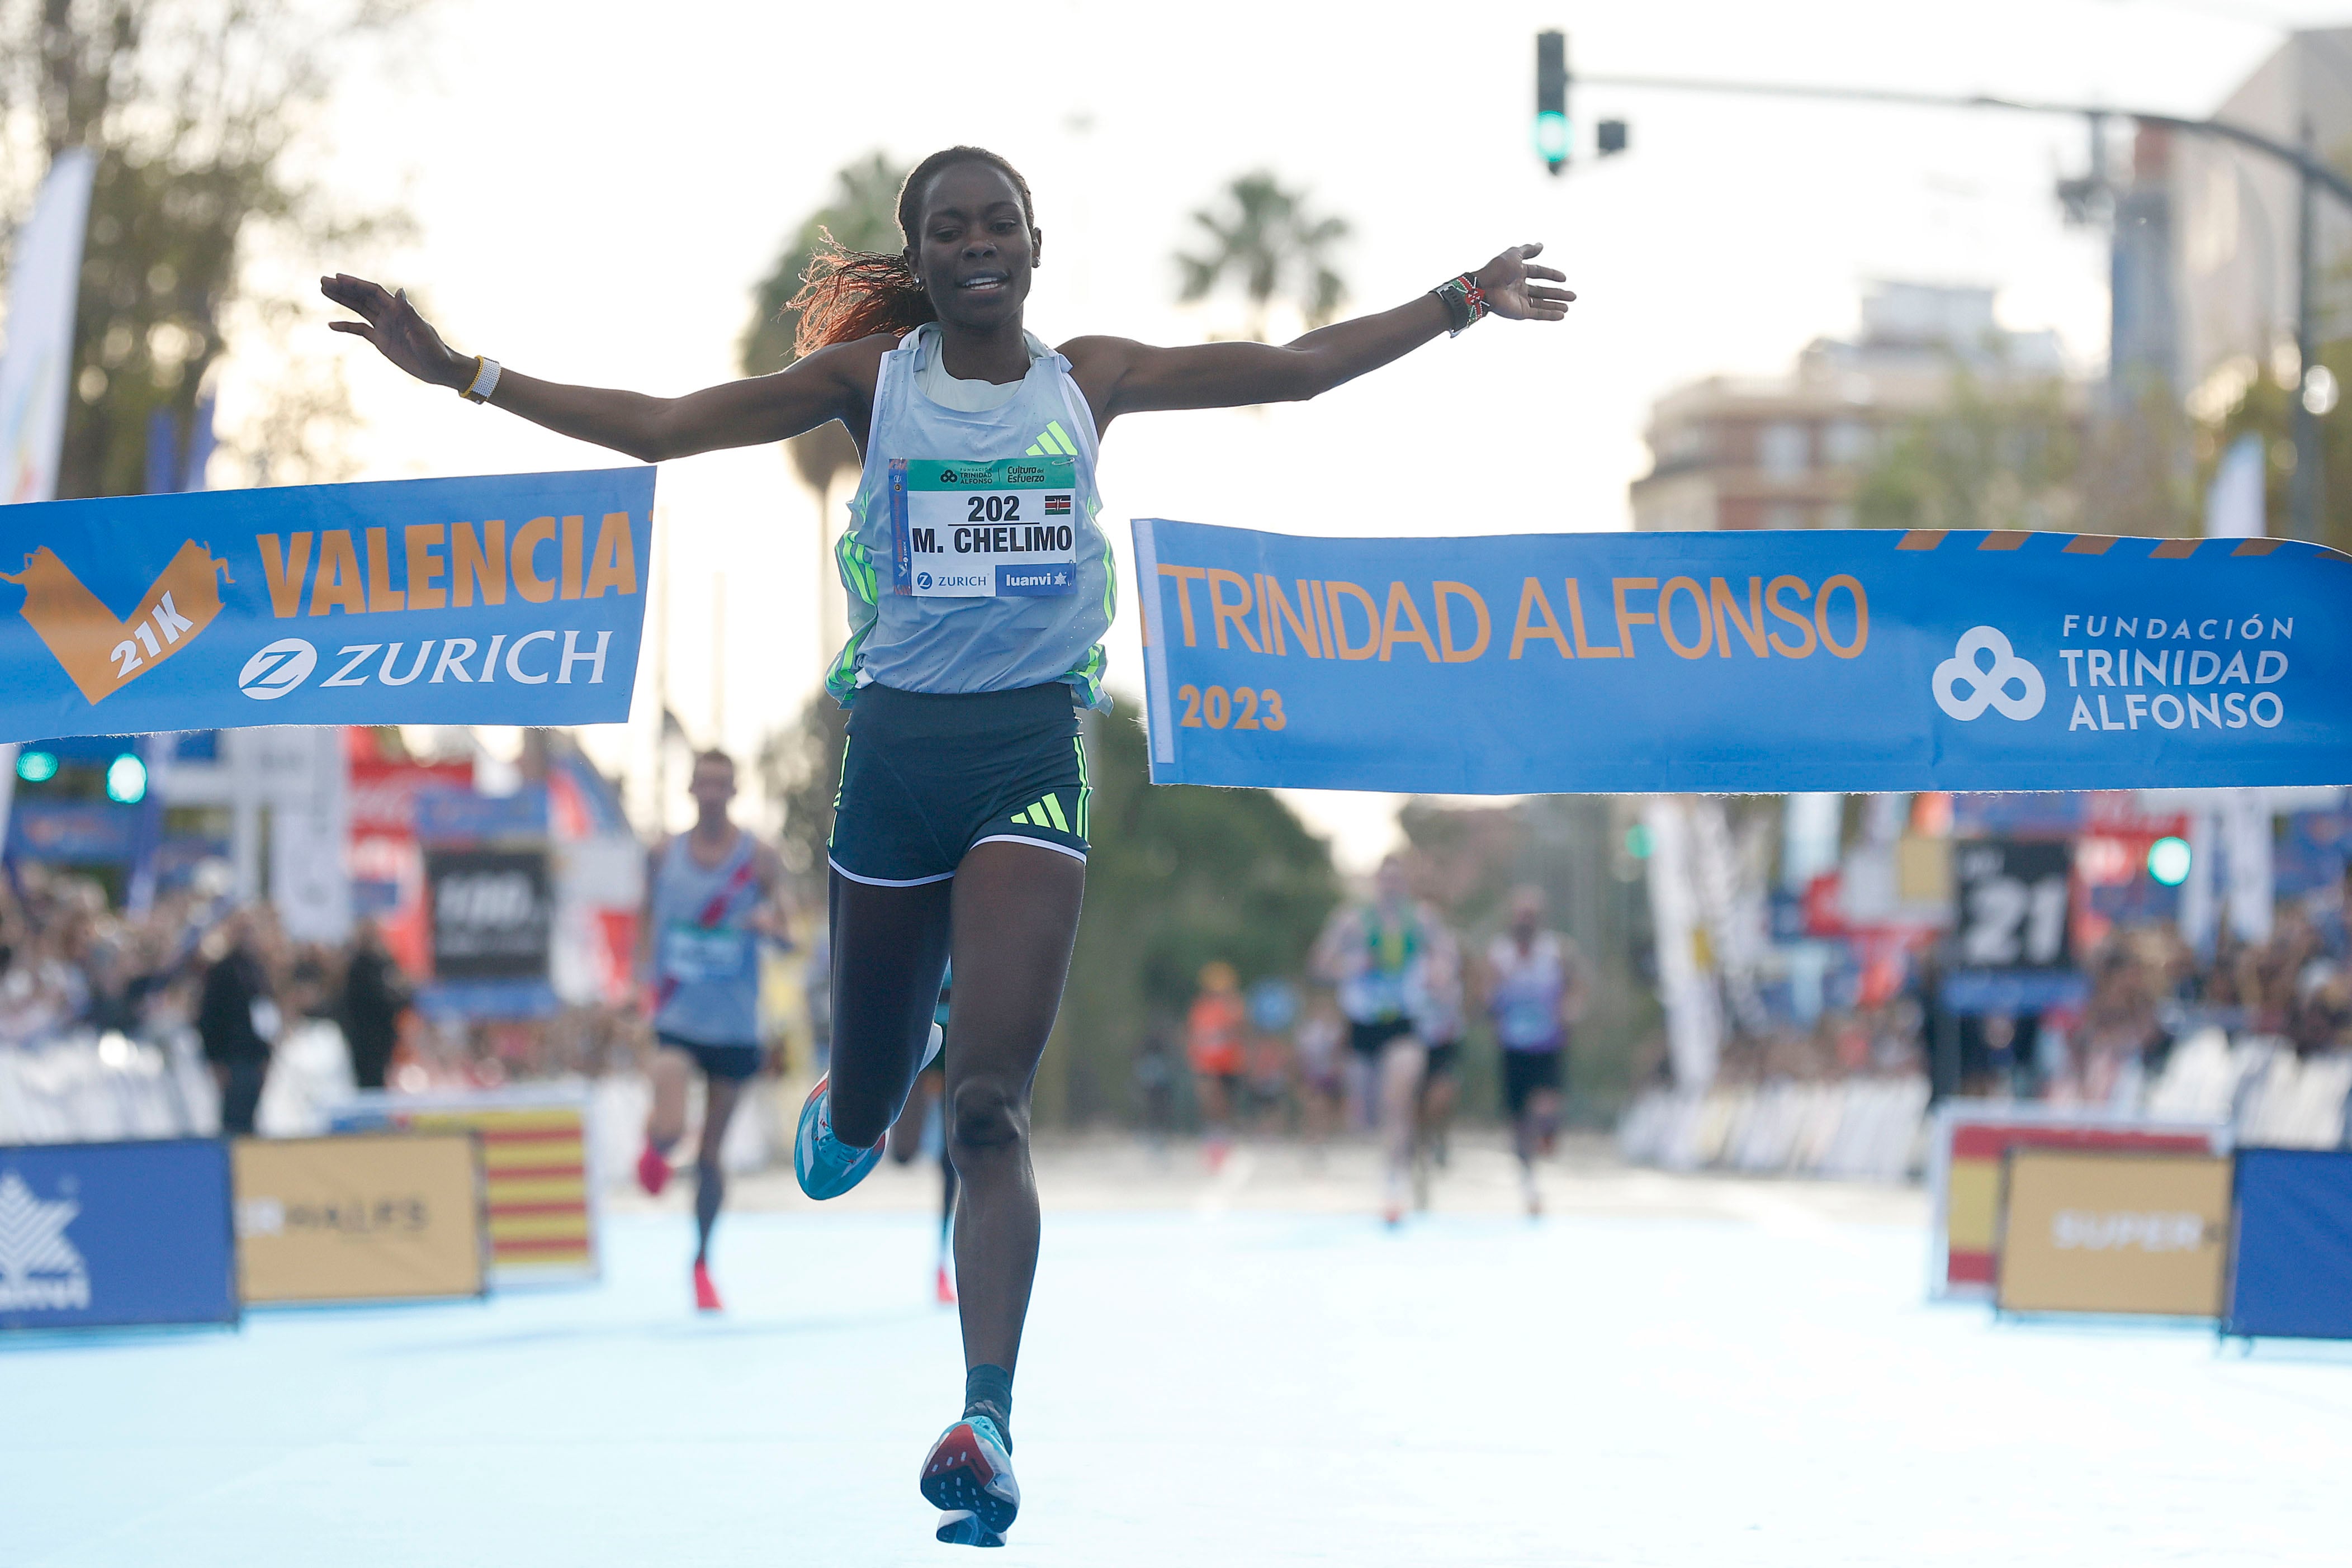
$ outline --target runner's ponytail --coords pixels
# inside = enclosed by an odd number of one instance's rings
[[[824,235],[797,291],[784,308],[796,318],[794,354],[803,357],[821,348],[881,333],[901,335],[936,318],[937,313],[920,280],[903,256],[849,250]],[[964,162],[984,162],[1008,176],[1020,195],[1025,221],[1034,229],[1034,202],[1026,181],[1003,157],[979,147],[955,146],[927,156],[908,174],[898,199],[897,216],[902,235],[910,245],[919,216],[915,205],[932,177],[944,168]]]

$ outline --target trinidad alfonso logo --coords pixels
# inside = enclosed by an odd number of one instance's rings
[[[1937,664],[1930,684],[1938,706],[1954,719],[1971,722],[1983,715],[1989,706],[2013,721],[2030,720],[2042,710],[2047,695],[2043,679],[2035,664],[2015,653],[2007,635],[1992,626],[1977,626],[1961,635],[1952,656]]]
[[[39,1199],[14,1171],[0,1176],[0,1311],[53,1310],[67,1311],[88,1309],[91,1300],[86,1261],[66,1238],[65,1230],[79,1214],[79,1205],[66,1199],[48,1203]]]
[[[212,558],[206,547],[189,539],[180,549],[146,591],[131,620],[119,620],[54,551],[44,546],[27,555],[20,574],[0,573],[0,580],[26,589],[21,612],[89,703],[96,704],[183,649],[207,627],[223,609],[218,586],[228,562]]]

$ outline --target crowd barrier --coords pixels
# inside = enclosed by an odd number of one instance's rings
[[[240,1313],[234,1255],[229,1155],[226,1145],[213,1138],[22,1145],[0,1148],[0,1331],[139,1325],[236,1322]]]
[[[1991,1296],[1999,1276],[2002,1164],[2018,1148],[2043,1148],[2149,1155],[2211,1155],[2225,1152],[2231,1143],[2228,1124],[2140,1117],[2103,1110],[1993,1101],[1949,1101],[1937,1108],[1929,1139],[1927,1181],[1932,1203],[1929,1293],[1930,1299],[1980,1299]]]
[[[193,1030],[175,1031],[155,1044],[119,1034],[79,1030],[36,1041],[0,1045],[0,1145],[58,1144],[211,1135],[218,1128],[218,1096]]]
[[[575,1082],[446,1093],[401,1094],[377,1091],[357,1092],[329,1114],[331,1130],[337,1133],[387,1131],[472,1133],[479,1137],[483,1149],[492,1284],[499,1286],[593,1281],[600,1272],[595,1232],[599,1196],[594,1162],[590,1095],[584,1084]]]
[[[2003,1313],[2065,1312],[2213,1318],[2221,1312],[2231,1204],[2231,1161],[2221,1155],[2144,1153],[2012,1145],[2003,1159],[1995,1305]]]
[[[1758,1174],[1792,1174],[1857,1179],[1898,1180],[1918,1169],[1921,1131],[1929,1092],[1925,1077],[1906,1077],[1718,1087],[1704,1093],[1654,1091],[1638,1097],[1620,1122],[1617,1142],[1628,1162],[1675,1170],[1715,1168]]]
[[[2234,1230],[2228,1298],[2220,1327],[2224,1336],[2352,1339],[2352,1152],[2242,1147],[2235,1161],[2233,1204]]]
[[[247,1304],[339,1302],[476,1297],[488,1292],[489,1237],[480,1141],[471,1133],[410,1134],[236,1141],[233,1151],[240,1293]]]

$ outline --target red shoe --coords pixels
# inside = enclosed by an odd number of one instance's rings
[[[948,1264],[943,1261],[938,1265],[935,1279],[935,1299],[938,1304],[943,1306],[952,1306],[958,1304],[958,1296]]]
[[[670,1165],[662,1154],[648,1142],[636,1163],[635,1173],[641,1187],[650,1196],[660,1196],[672,1175]]]
[[[698,1261],[694,1266],[692,1278],[695,1289],[697,1310],[703,1312],[719,1312],[723,1311],[723,1305],[709,1275],[706,1262]]]

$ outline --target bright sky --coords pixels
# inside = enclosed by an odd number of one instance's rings
[[[1492,322],[1307,406],[1123,421],[1109,439],[1101,482],[1123,560],[1127,517],[1150,515],[1332,535],[1623,528],[1651,401],[1675,384],[1713,372],[1776,373],[1812,337],[1852,330],[1863,285],[1880,277],[1992,284],[2009,326],[2055,328],[2082,368],[2104,359],[2106,308],[2103,242],[2061,225],[2050,184],[2084,159],[2081,123],[1999,113],[1870,109],[1580,88],[1575,118],[1630,120],[1632,152],[1550,180],[1530,151],[1534,32],[1566,27],[1575,70],[1974,91],[2206,113],[2278,43],[2281,20],[2322,21],[2319,8],[2115,0],[1610,5],[1496,0],[1457,28],[1444,10],[1203,1],[1173,9],[1045,1],[1008,11],[903,0],[886,9],[683,0],[668,5],[441,0],[416,72],[352,82],[336,99],[331,166],[357,191],[404,201],[421,233],[401,254],[319,257],[314,271],[366,270],[411,288],[452,342],[537,375],[674,393],[730,376],[751,287],[843,164],[878,146],[905,160],[957,141],[996,148],[1029,174],[1047,243],[1029,324],[1053,341],[1091,331],[1184,342],[1236,319],[1173,305],[1189,215],[1234,175],[1264,164],[1354,225],[1341,260],[1358,306],[1385,308],[1520,240],[1543,239],[1583,299],[1562,328]],[[798,711],[820,672],[816,509],[774,448],[666,464],[658,486],[667,547],[670,702],[694,737],[744,752]],[[597,466],[622,460],[404,380],[353,340],[334,339],[367,424],[356,438],[367,478]],[[1297,797],[1351,868],[1391,841],[1394,796]],[[591,747],[643,784],[658,707],[641,685],[635,723],[590,733]],[[1141,689],[1132,609],[1113,633],[1114,685]],[[223,396],[231,421],[239,382],[270,370],[237,365]]]

